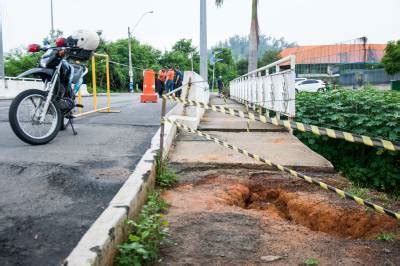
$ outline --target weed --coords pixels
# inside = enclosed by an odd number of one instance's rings
[[[395,239],[395,235],[393,233],[387,232],[382,232],[377,236],[377,240],[388,242],[390,242],[394,240]]]
[[[153,192],[149,194],[147,202],[143,207],[136,221],[128,220],[127,223],[130,227],[131,232],[129,235],[127,242],[119,246],[119,254],[116,259],[116,263],[121,266],[136,265],[141,265],[154,262],[158,259],[160,246],[165,243],[168,236],[168,222],[164,219],[163,212],[168,208],[168,204],[161,198],[160,194],[156,192]]]
[[[156,163],[156,182],[159,187],[163,188],[167,188],[171,187],[177,182],[178,178],[174,171],[168,167],[166,160],[161,159],[159,154],[155,157]]]
[[[369,198],[369,189],[361,187],[357,184],[355,184],[353,183],[351,187],[348,189],[348,193],[352,194],[352,195],[356,196],[365,200],[368,200]]]
[[[304,265],[310,266],[314,266],[319,265],[319,261],[317,259],[313,258],[308,258],[304,261]]]

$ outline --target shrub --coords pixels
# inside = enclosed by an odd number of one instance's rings
[[[325,93],[313,93],[301,92],[296,95],[296,120],[309,124],[332,128],[364,135],[396,141],[400,140],[400,93],[393,91],[379,91],[371,89],[357,91],[349,90],[338,90]],[[362,144],[350,143],[343,140],[332,139],[325,136],[319,137],[309,133],[297,132],[296,136],[311,148],[325,157],[333,163],[335,167],[351,180],[361,185],[373,187],[388,192],[396,192],[396,187],[400,186],[400,153],[366,146]]]

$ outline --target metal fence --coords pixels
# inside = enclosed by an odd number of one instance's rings
[[[395,80],[400,80],[400,73],[393,75],[388,75],[384,69],[376,69],[372,70],[359,70],[351,72],[341,74],[339,83],[344,86],[359,86],[367,84],[390,84],[390,81]]]
[[[295,56],[288,56],[271,64],[248,73],[230,82],[230,97],[241,102],[246,102],[253,106],[257,105],[290,117],[295,117]],[[288,62],[290,65],[290,69],[281,71],[280,66]],[[275,73],[270,74],[270,70],[275,69]]]

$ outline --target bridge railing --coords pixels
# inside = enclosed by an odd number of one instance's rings
[[[280,114],[290,117],[295,117],[295,56],[289,56],[275,62],[250,72],[230,82],[230,96],[231,98],[240,102],[246,103],[255,108],[255,106],[260,106],[268,110],[274,111]],[[271,73],[273,69],[275,69],[275,73]],[[280,69],[284,67],[285,65],[285,69]]]

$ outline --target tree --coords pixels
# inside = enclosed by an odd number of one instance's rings
[[[193,61],[194,71],[199,72],[199,67],[200,57],[196,47],[193,46],[191,39],[181,39],[176,42],[173,46],[171,51],[166,51],[161,57],[159,63],[163,66],[172,66],[179,65],[182,70],[191,70],[191,61],[190,57],[193,56]]]
[[[228,84],[229,82],[237,77],[237,72],[236,65],[232,56],[232,52],[231,49],[227,48],[216,48],[212,51],[213,53],[218,52],[218,56],[217,54],[218,59],[222,59],[222,60],[215,64],[215,77],[222,76],[222,81],[223,79],[224,84]],[[209,69],[209,82],[211,85],[212,81],[212,71],[214,66],[210,65],[208,69]]]
[[[382,65],[383,63],[385,69],[388,74],[392,75],[397,73],[400,72],[400,40],[396,41],[398,42],[394,41],[388,43],[385,49],[385,54],[383,58],[382,59]]]
[[[195,48],[192,44],[192,40],[190,39],[182,39],[180,40],[179,40],[173,45],[172,50],[174,51],[178,51],[184,53],[185,55],[189,55],[189,54],[197,52],[196,51],[196,46]]]
[[[43,52],[31,54],[29,54],[24,51],[20,49],[17,49],[13,50],[5,56],[5,75],[8,76],[14,77],[29,69],[36,67],[37,67],[39,59],[43,53]]]
[[[259,38],[259,32],[260,32],[258,20],[258,0],[252,0],[251,21],[250,33],[249,42],[249,46],[248,61],[249,59],[248,68],[248,72],[252,71],[256,69],[257,69],[258,54]],[[222,6],[223,2],[223,0],[216,0],[215,2],[218,7]]]
[[[280,50],[276,49],[269,49],[271,50],[267,50],[259,61],[259,63],[258,63],[260,66],[264,66],[274,62],[280,59],[280,54],[279,56]]]
[[[224,47],[232,49],[232,53],[235,60],[236,61],[248,58],[249,36],[242,36],[236,35],[231,37],[224,41],[219,42],[215,47]],[[268,50],[277,50],[279,51],[289,47],[294,47],[298,45],[294,42],[290,42],[286,41],[283,37],[277,39],[271,36],[268,36],[261,34],[259,38],[258,57],[260,60]]]

